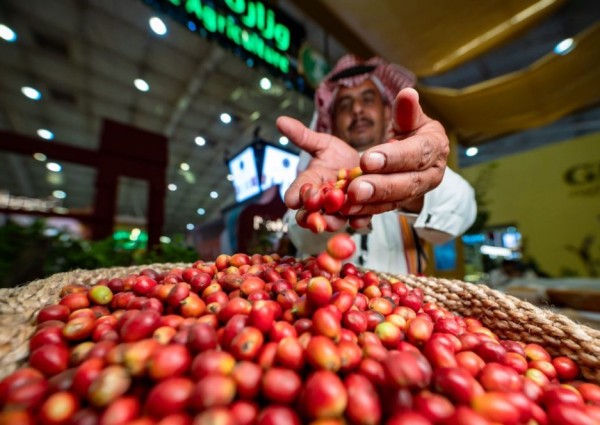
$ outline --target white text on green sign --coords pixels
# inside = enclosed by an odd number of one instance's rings
[[[199,0],[167,0],[176,6],[183,6],[188,14],[193,16],[200,22],[207,31],[223,35],[236,44],[285,73],[289,71],[289,60],[285,53],[289,49],[291,42],[291,36],[289,28],[283,24],[276,21],[275,11],[266,7],[263,3],[257,1],[235,0],[223,0],[231,12],[225,15]],[[264,40],[272,41],[277,48],[271,47]],[[237,18],[242,25],[237,24]]]

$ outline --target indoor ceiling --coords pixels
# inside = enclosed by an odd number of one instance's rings
[[[600,2],[584,0],[421,0],[417,2],[403,1],[322,0],[307,2],[296,0],[296,4],[305,12],[324,25],[349,48],[363,56],[377,54],[409,68],[419,77],[418,85],[423,105],[458,138],[459,164],[463,166],[495,158],[499,155],[527,150],[550,142],[567,140],[587,132],[600,131]],[[477,145],[480,153],[475,157],[465,157],[466,148]],[[558,54],[554,50],[569,39],[573,41],[570,48]]]
[[[0,129],[35,137],[38,129],[50,129],[56,137],[46,143],[62,143],[89,149],[97,149],[102,120],[108,118],[169,137],[168,183],[178,186],[176,191],[166,191],[165,236],[184,232],[188,223],[198,225],[219,216],[220,211],[234,203],[233,188],[223,159],[250,143],[258,127],[262,138],[275,142],[280,138],[273,122],[284,113],[308,123],[312,115],[312,100],[286,86],[283,80],[271,76],[263,67],[248,67],[239,57],[162,15],[169,32],[160,37],[150,30],[148,22],[155,12],[141,0],[3,0],[0,4],[0,22],[13,28],[19,37],[11,44],[0,39]],[[379,54],[415,70],[422,85],[460,89],[528,67],[548,53],[562,39],[576,35],[600,20],[600,3],[590,0],[525,2],[530,6],[538,4],[540,11],[534,18],[521,20],[514,30],[502,37],[488,37],[479,48],[463,49],[463,54],[450,54],[486,31],[485,22],[508,20],[518,12],[519,2],[440,1],[352,0],[279,0],[275,3],[304,25],[308,42],[333,62],[348,50],[363,55]],[[94,170],[80,165],[64,163],[60,175],[47,170],[45,161],[0,151],[0,189],[22,197],[47,198],[57,189],[67,193],[63,205],[71,210],[89,211],[93,203]],[[544,127],[488,140],[481,144],[479,157],[485,159],[600,129],[597,105],[591,105]],[[147,194],[144,182],[123,178],[119,191],[119,216],[129,218],[132,224],[144,222]],[[20,92],[23,86],[37,87],[43,95],[40,101],[31,101]],[[430,27],[457,45],[440,49]],[[143,78],[150,84],[149,92],[141,92],[132,85],[135,78]],[[260,89],[259,81],[268,76],[274,84],[270,90]],[[218,118],[224,111],[233,117],[231,124],[223,124]],[[194,142],[199,135],[206,139],[206,145],[200,147]],[[450,12],[454,10],[461,21],[447,19]],[[423,32],[418,40],[409,39],[410,33]],[[219,194],[215,200],[209,195],[211,190]],[[189,164],[189,170],[182,170],[181,163]],[[469,13],[460,11],[463,2]]]

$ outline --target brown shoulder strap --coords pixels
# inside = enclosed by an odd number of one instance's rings
[[[405,216],[399,213],[400,228],[403,242],[406,261],[409,274],[420,275],[424,272],[425,266],[425,260],[421,242],[418,238],[414,229]]]

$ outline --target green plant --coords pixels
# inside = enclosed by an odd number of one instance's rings
[[[116,241],[111,238],[107,238],[99,241],[90,241],[72,238],[63,233],[52,238],[52,242],[48,250],[45,263],[45,275],[50,275],[59,272],[67,271],[79,268],[84,269],[92,269],[119,266],[126,266],[134,264],[133,258],[134,252],[119,248]]]
[[[13,286],[19,283],[29,281],[38,277],[43,274],[44,254],[48,246],[48,241],[43,232],[46,224],[41,220],[36,221],[29,226],[22,226],[12,221],[8,220],[4,226],[0,227],[0,287],[4,287]]]
[[[48,231],[44,220],[37,220],[29,226],[22,226],[10,220],[0,228],[0,287],[11,287],[58,273],[79,269],[93,269],[144,264],[175,262],[193,262],[199,258],[195,250],[186,244],[182,235],[173,236],[171,244],[161,244],[150,249],[126,249],[123,243],[110,237],[102,240],[92,241],[80,239],[61,231]]]
[[[161,243],[159,247],[154,247],[149,251],[138,252],[135,256],[135,264],[147,264],[173,262],[195,262],[198,258],[198,253],[186,243],[183,235],[175,235],[169,244]]]

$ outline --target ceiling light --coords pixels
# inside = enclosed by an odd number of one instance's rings
[[[37,160],[38,161],[42,162],[46,161],[47,157],[45,154],[37,152],[39,153],[33,153],[33,158]]]
[[[222,113],[220,116],[220,120],[225,124],[229,124],[232,120],[232,118],[230,114],[226,113]]]
[[[177,185],[173,184],[169,184],[168,186],[168,190],[172,191],[176,191],[177,189]]]
[[[37,135],[42,138],[47,140],[51,140],[54,139],[54,135],[51,131],[42,128],[37,130]]]
[[[260,112],[256,111],[254,111],[250,116],[250,120],[252,121],[256,121],[259,117],[260,119]]]
[[[272,86],[272,84],[270,80],[268,78],[264,77],[260,80],[260,85],[261,89],[265,90],[265,91],[269,90]]]
[[[198,208],[197,211],[198,215],[204,215],[206,211],[205,210],[204,208]]]
[[[159,239],[161,243],[168,244],[171,242],[171,238],[170,238],[167,236],[161,236]]]
[[[289,143],[289,139],[285,136],[281,136],[279,139],[279,142],[280,144],[285,146],[286,145]]]
[[[46,164],[46,168],[50,171],[59,173],[62,169],[62,166],[59,164],[54,162],[50,162]]]
[[[194,230],[194,226],[195,228],[194,224],[190,223],[189,222],[186,226],[187,230]]]
[[[0,24],[0,38],[1,38],[8,42],[12,42],[16,41],[17,37],[16,33],[9,27],[3,24]]]
[[[471,147],[467,149],[465,153],[467,155],[465,156],[472,157],[478,154],[478,148],[476,147]]]
[[[197,136],[195,139],[195,143],[199,146],[204,146],[206,144],[206,140],[201,136]]]
[[[218,198],[218,192],[214,191],[213,191],[210,192],[210,196],[213,200],[214,199]]]
[[[189,171],[190,169],[190,168],[189,164],[185,163],[181,163],[180,165],[180,169],[184,171]]]
[[[165,35],[167,32],[167,28],[165,24],[160,18],[156,17],[152,17],[149,21],[150,28],[158,35]]]
[[[40,91],[32,87],[27,86],[23,86],[22,88],[21,86],[21,91],[24,95],[30,99],[34,100],[38,100],[41,99],[42,95]]]
[[[67,195],[66,192],[65,192],[61,190],[56,190],[52,192],[52,196],[55,198],[60,199],[65,199]]]
[[[560,55],[564,55],[572,51],[575,46],[574,40],[572,38],[568,38],[564,40],[563,40],[557,44],[554,48],[555,53]]]
[[[227,180],[229,181],[233,181],[234,179],[234,178],[233,174],[228,174],[227,176]]]
[[[134,84],[137,89],[143,92],[145,92],[149,91],[150,88],[148,83],[144,80],[139,78],[134,80]]]

